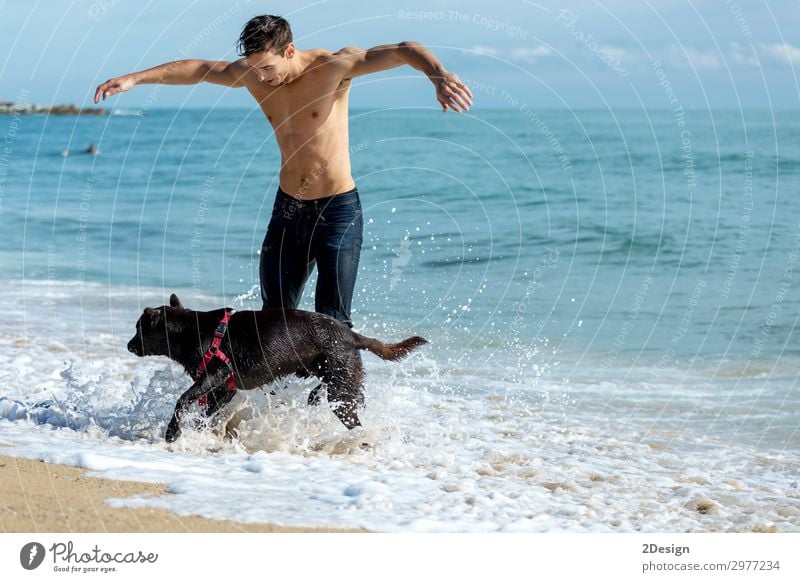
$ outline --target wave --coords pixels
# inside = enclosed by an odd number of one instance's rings
[[[116,116],[120,116],[127,117],[125,116],[140,117],[144,117],[148,115],[148,111],[143,109],[133,110],[115,108],[111,110],[111,115]]]

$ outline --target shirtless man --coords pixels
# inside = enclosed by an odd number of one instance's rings
[[[352,78],[408,64],[427,75],[435,86],[437,99],[443,110],[466,111],[472,104],[472,92],[456,75],[447,71],[432,53],[416,42],[382,45],[366,50],[349,47],[334,52],[324,49],[299,50],[295,48],[289,23],[277,15],[256,16],[246,23],[238,42],[240,59],[234,61],[180,60],[112,79],[97,87],[94,103],[140,84],[195,84],[203,82],[246,88],[259,104],[273,128],[281,154],[280,182],[270,222],[262,245],[259,272],[263,308],[297,308],[305,283],[315,265],[319,271],[314,305],[317,311],[332,316],[352,327],[350,312],[362,239],[363,226],[359,194],[351,173],[348,130],[348,97]]]

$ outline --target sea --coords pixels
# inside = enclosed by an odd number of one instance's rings
[[[0,442],[3,453],[82,467],[99,477],[167,483],[168,495],[108,500],[119,507],[163,507],[176,513],[237,521],[405,532],[800,532],[800,409],[798,325],[800,302],[800,117],[795,110],[556,110],[525,107],[444,113],[430,108],[351,109],[350,156],[364,211],[364,239],[353,307],[355,330],[389,342],[420,334],[430,343],[399,364],[364,353],[367,378],[363,427],[348,432],[326,406],[307,406],[312,380],[290,379],[239,394],[216,421],[191,427],[171,446],[163,438],[176,398],[193,383],[181,368],[164,357],[137,358],[125,350],[142,309],[165,304],[174,292],[189,309],[260,309],[258,257],[278,184],[280,157],[271,128],[258,109],[184,109],[114,110],[110,116],[0,116],[0,261],[3,331],[0,335]],[[301,307],[312,311],[316,277],[311,276]]]

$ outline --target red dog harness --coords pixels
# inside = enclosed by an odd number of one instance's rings
[[[234,312],[234,310],[226,308],[225,313],[218,325],[214,333],[214,337],[210,347],[205,353],[197,371],[195,380],[199,380],[202,376],[211,360],[216,357],[222,360],[228,368],[230,373],[226,381],[227,388],[231,391],[236,391],[236,384],[233,366],[228,356],[219,348],[227,328],[230,317]],[[198,402],[201,406],[207,406],[207,399],[206,395],[201,395]]]

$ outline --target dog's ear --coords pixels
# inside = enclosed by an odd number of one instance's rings
[[[169,302],[171,307],[182,309],[184,309],[183,305],[182,305],[180,300],[175,293],[171,294]]]
[[[162,313],[160,309],[152,308],[145,308],[145,315],[149,317],[150,321],[151,327],[156,327],[160,322]]]

